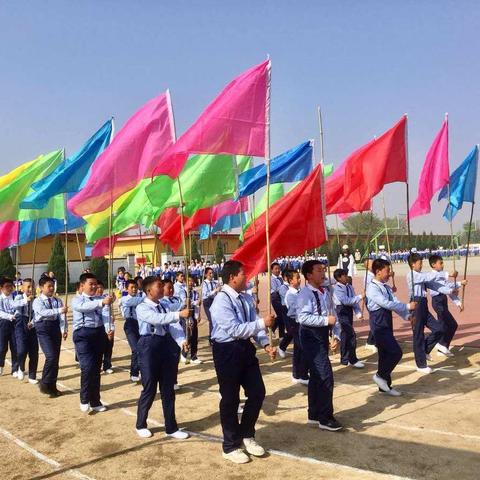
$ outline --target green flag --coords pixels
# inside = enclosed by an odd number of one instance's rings
[[[334,171],[334,167],[333,164],[324,164],[323,167],[323,172],[324,178],[326,178],[330,176],[333,172]]]

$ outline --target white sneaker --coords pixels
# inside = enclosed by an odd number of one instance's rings
[[[432,358],[430,354],[426,354],[426,360],[428,361],[432,361]]]
[[[233,451],[228,453],[222,453],[223,458],[224,458],[234,463],[239,464],[244,464],[249,462],[250,458],[240,449],[237,449]]]
[[[137,433],[139,437],[144,438],[148,438],[152,437],[152,433],[148,428],[145,428],[141,429],[136,429],[136,433]]]
[[[180,440],[184,440],[189,438],[189,434],[188,433],[181,430],[177,430],[176,432],[170,434],[166,434],[167,437],[169,437]]]
[[[375,345],[366,343],[365,348],[372,351],[373,352],[377,352],[377,347]]]
[[[453,357],[454,355],[454,353],[452,352],[446,347],[439,344],[437,344],[437,355],[442,356]]]
[[[243,414],[244,409],[244,405],[240,404],[237,410],[237,414]]]
[[[264,455],[265,455],[265,449],[256,442],[254,438],[244,438],[243,440],[243,444],[248,453],[254,456],[260,457]]]
[[[130,379],[131,381],[136,383],[140,381],[140,377],[138,376],[131,376]]]
[[[17,373],[17,378],[22,381],[24,379],[25,375],[23,371],[19,368],[18,372]]]
[[[201,364],[204,362],[201,359],[197,358],[194,359],[192,359],[191,362],[193,364],[197,364],[195,365]]]
[[[93,407],[91,407],[92,410],[96,412],[104,412],[108,409],[107,408],[105,405],[101,404],[100,405]]]
[[[382,392],[388,392],[390,389],[386,380],[383,379],[376,374],[374,374],[373,379],[373,380],[377,385]]]
[[[88,404],[84,404],[80,403],[80,410],[85,413],[89,411],[90,409],[90,405],[87,403]]]
[[[357,363],[351,364],[353,363],[348,363],[348,365],[354,368],[361,369],[362,369],[366,366],[365,365],[363,362],[359,361],[355,362]]]
[[[292,378],[292,383],[296,384],[300,384],[308,386],[309,382],[309,380],[301,379],[293,377]]]
[[[113,374],[114,372],[112,368],[110,368],[104,371],[106,372],[104,373],[109,374]]]
[[[282,348],[278,348],[277,351],[278,354],[280,358],[284,359],[286,356],[286,351],[281,349]]]
[[[180,390],[181,386],[180,384],[175,384],[174,387],[174,391],[176,391]]]
[[[320,422],[318,420],[308,419],[307,420],[307,425],[316,426],[314,427],[319,427]]]
[[[190,363],[190,359],[187,357],[182,356],[184,355],[180,355],[180,359],[181,363],[185,364],[189,364]]]
[[[429,374],[433,373],[433,369],[432,368],[427,366],[428,367],[420,368],[417,367],[417,372],[424,374]]]
[[[386,395],[397,397],[401,396],[402,395],[399,391],[392,388],[388,391],[382,392],[383,393]]]
[[[38,380],[36,379],[29,378],[28,381],[31,384],[38,384]]]
[[[14,371],[13,373],[12,371],[12,377],[14,378],[18,378],[18,371]]]

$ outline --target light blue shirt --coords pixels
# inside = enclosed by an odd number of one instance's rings
[[[269,343],[263,319],[258,316],[256,312],[254,300],[252,296],[244,293],[240,294],[228,285],[224,285],[221,291],[216,295],[214,300],[210,309],[212,320],[212,333],[211,338],[216,342],[223,343],[241,339],[248,339],[253,337],[258,344],[263,347]]]
[[[136,312],[136,308],[143,300],[143,296],[135,296],[127,295],[120,298],[119,304],[121,314],[124,319],[130,318],[137,319]]]
[[[12,295],[7,296],[2,293],[0,295],[0,319],[12,321],[18,316],[19,316],[15,307],[15,301]]]
[[[287,315],[292,318],[296,319],[297,313],[296,314],[297,306],[297,297],[300,290],[298,290],[295,288],[289,286],[289,287],[285,295],[284,301],[287,308]]]
[[[281,277],[280,276],[276,276],[272,274],[271,277],[271,291],[272,293],[277,292],[282,285],[283,285],[283,281]]]
[[[390,286],[374,279],[368,285],[366,294],[367,298],[367,309],[370,311],[377,311],[383,308],[395,312],[404,319],[407,320],[410,314],[406,304],[399,301],[395,296]]]
[[[33,319],[34,323],[42,321],[59,321],[62,333],[68,332],[68,324],[66,320],[65,315],[60,312],[63,307],[63,303],[62,300],[56,297],[48,297],[42,293],[40,296],[34,299],[32,307],[33,311]]]
[[[178,297],[174,296],[170,297],[164,297],[160,300],[164,303],[169,307],[168,310],[171,311],[181,311],[184,306],[184,300]]]
[[[72,300],[71,305],[73,312],[73,331],[83,327],[90,328],[96,328],[104,326],[103,307],[103,298],[96,296],[87,296],[85,293],[80,295],[76,295]]]
[[[353,286],[349,284],[345,285],[337,281],[333,288],[333,301],[336,307],[342,305],[352,307],[356,315],[361,314],[361,310],[359,306],[359,302],[363,299],[360,295],[355,295],[355,292]]]
[[[448,279],[449,275],[448,272],[442,271],[437,271],[433,270],[432,273],[437,273],[436,282],[444,287],[451,288],[452,290],[460,288],[460,283],[453,282],[449,282]],[[460,306],[461,302],[457,294],[450,293],[448,295],[452,301],[454,303],[458,306]],[[442,293],[431,289],[429,289],[428,292],[432,298]]]
[[[17,313],[17,316],[20,317],[20,316],[27,317],[29,316],[28,311],[27,305],[28,305],[27,295],[24,293],[19,292],[15,297],[13,303],[13,305]],[[33,315],[33,309],[32,311],[32,317]]]
[[[168,332],[180,347],[185,340],[185,335],[182,327],[179,323],[179,312],[175,312],[169,311],[168,304],[164,299],[157,303],[146,297],[136,308],[136,312],[139,325],[139,331],[140,335],[154,335],[163,336]]]
[[[214,280],[209,280],[205,279],[202,285],[202,299],[204,300],[208,298],[213,297],[216,295],[215,289],[217,288],[218,284],[219,283]]]
[[[178,297],[184,301],[185,303],[186,297],[186,285],[177,281],[173,284],[174,290],[174,296]]]
[[[288,283],[283,282],[281,286],[279,287],[278,292],[280,296],[282,305],[286,306],[285,305],[285,296],[289,288],[289,287]]]
[[[413,292],[412,291],[412,272],[413,272],[413,276],[414,288],[413,293],[414,297],[427,297],[427,289],[433,290],[448,295],[452,293],[452,288],[442,285],[438,280],[438,272],[418,272],[414,271],[410,272],[410,270],[406,275],[406,279],[409,293]]]

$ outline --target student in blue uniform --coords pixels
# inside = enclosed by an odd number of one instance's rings
[[[276,317],[276,323],[274,329],[275,332],[278,328],[279,335],[279,339],[283,337],[285,333],[285,328],[283,316],[282,305],[280,294],[279,290],[284,283],[281,274],[281,270],[279,262],[273,262],[271,265],[271,272],[272,272],[270,281],[271,291],[271,303],[275,313]]]
[[[252,456],[264,456],[265,450],[255,442],[255,425],[265,397],[265,388],[260,370],[255,348],[251,340],[253,338],[274,359],[277,349],[270,345],[265,329],[274,325],[274,315],[269,315],[262,319],[257,315],[254,300],[250,295],[242,293],[246,287],[246,276],[241,263],[237,261],[227,261],[224,265],[221,273],[224,285],[213,301],[211,309],[213,327],[212,336],[213,345],[212,347],[214,363],[221,395],[220,406],[220,417],[223,433],[223,457],[235,463],[247,463],[249,458],[242,449],[242,445]],[[238,416],[240,386],[244,389],[247,399],[240,422]]]
[[[188,349],[183,330],[179,323],[180,318],[187,318],[190,313],[188,309],[175,312],[169,311],[169,303],[160,301],[163,296],[163,282],[156,277],[151,276],[144,279],[143,288],[146,295],[145,300],[136,307],[136,312],[139,325],[140,338],[137,347],[137,351],[141,372],[141,379],[143,388],[138,403],[136,430],[137,434],[143,438],[151,437],[152,433],[147,427],[148,413],[153,403],[158,388],[160,387],[166,435],[176,439],[186,439],[190,435],[178,429],[175,414],[175,396],[174,387],[176,371],[178,364],[178,348]]]
[[[176,274],[176,280],[173,286],[174,288],[174,296],[175,296],[183,300],[187,299],[186,298],[186,291],[185,276],[183,272],[184,271],[178,271]]]
[[[342,269],[335,269],[333,276],[337,283],[333,286],[333,299],[335,306],[338,320],[341,327],[341,344],[340,348],[342,365],[348,365],[360,369],[365,367],[364,363],[359,360],[356,354],[356,334],[353,325],[354,313],[357,319],[362,319],[361,311],[359,304],[365,295],[356,295],[350,282],[350,278],[347,271]]]
[[[438,342],[444,336],[444,324],[434,318],[428,309],[427,296],[427,289],[448,295],[456,292],[456,289],[450,287],[438,282],[438,272],[422,272],[423,257],[417,253],[411,253],[408,258],[409,265],[412,270],[406,274],[406,277],[409,293],[413,292],[413,300],[418,304],[414,313],[415,318],[415,322],[413,326],[413,346],[417,371],[423,374],[430,374],[434,370],[427,365],[427,360],[431,360],[430,353]],[[425,327],[431,330],[430,334],[425,336],[424,331]],[[412,276],[413,278],[413,290],[412,287]]]
[[[437,315],[438,320],[443,324],[443,334],[437,344],[437,350],[439,355],[449,357],[454,356],[453,352],[448,349],[458,327],[458,324],[448,308],[448,298],[445,294],[437,292],[434,290],[429,290],[432,301],[432,306]],[[456,290],[462,286],[467,285],[468,281],[464,280],[459,283],[455,282],[448,282],[448,273],[444,271],[443,258],[439,255],[431,255],[429,258],[429,263],[433,271],[439,273],[436,281],[444,286],[452,288],[452,294],[449,295],[453,303],[461,308],[461,301],[456,294]]]
[[[143,294],[138,292],[138,284],[133,280],[128,280],[125,285],[126,289],[126,295],[121,297],[119,301],[120,312],[125,321],[124,324],[124,331],[131,350],[130,373],[130,378],[132,382],[137,382],[140,380],[139,373],[140,371],[138,363],[137,350],[136,350],[139,337],[139,329],[136,314],[136,308],[143,300]]]
[[[211,338],[212,328],[212,323],[210,309],[214,299],[216,295],[220,290],[218,282],[213,279],[214,274],[212,267],[207,267],[205,270],[205,278],[202,284],[202,301],[205,312],[209,323],[209,342]]]
[[[112,316],[112,310],[109,305],[104,305],[102,311],[103,324],[107,335],[104,354],[103,355],[102,368],[104,373],[109,374],[115,373],[112,367],[112,358],[114,343],[114,338],[115,326],[114,319]],[[102,281],[97,281],[97,285],[96,296],[102,299],[108,297],[108,295],[104,293],[104,285]]]
[[[39,279],[39,286],[41,290],[40,296],[34,299],[32,304],[34,320],[34,326],[36,330],[39,344],[45,356],[45,362],[39,386],[40,392],[50,396],[51,398],[60,396],[61,392],[57,389],[56,385],[58,374],[62,336],[65,341],[68,335],[68,326],[66,317],[67,307],[63,305],[62,300],[54,296],[55,286],[54,280],[47,276],[45,276]]]
[[[82,294],[75,296],[72,300],[71,307],[73,311],[73,339],[80,364],[81,373],[80,386],[80,411],[85,412],[92,410],[96,412],[102,412],[107,409],[100,400],[100,389],[102,360],[107,340],[107,335],[105,331],[103,312],[103,307],[112,304],[114,299],[110,296],[103,298],[96,296],[97,286],[97,280],[94,274],[86,273],[80,276],[79,280],[81,284]]]
[[[375,259],[372,265],[373,280],[368,285],[366,294],[367,298],[367,306],[370,316],[370,323],[375,336],[378,353],[378,370],[373,379],[380,391],[391,396],[398,396],[402,394],[392,387],[391,373],[402,358],[402,350],[395,338],[393,332],[392,312],[395,312],[404,319],[414,323],[414,319],[411,313],[417,306],[416,301],[405,304],[398,301],[389,285],[387,284],[391,275],[390,262],[382,259]]]
[[[193,314],[187,319],[181,321],[182,325],[186,332],[188,327],[190,333],[188,337],[189,343],[189,352],[183,351],[181,354],[181,359],[182,363],[188,363],[188,353],[190,353],[190,361],[194,364],[203,364],[202,360],[198,358],[198,322],[200,307],[200,298],[199,293],[195,288],[194,278],[189,277],[189,285],[190,307]]]
[[[288,314],[288,310],[285,304],[285,296],[289,288],[288,276],[291,272],[291,270],[286,270],[282,272],[282,285],[279,287],[278,292],[281,302],[281,309],[282,319],[281,323],[285,326],[285,332],[283,337],[280,342],[277,351],[279,357],[284,358],[286,357],[286,351],[289,345],[293,339],[293,331],[294,327],[289,321]]]
[[[17,378],[18,372],[18,366],[16,345],[15,338],[15,322],[19,315],[15,309],[13,295],[12,295],[14,288],[13,280],[7,277],[0,277],[0,363],[0,375],[2,375],[4,370],[6,354],[10,347],[12,366],[12,375]]]
[[[15,297],[14,305],[18,315],[15,325],[15,335],[16,339],[17,355],[19,366],[17,378],[23,381],[27,354],[29,359],[28,374],[28,381],[32,384],[37,384],[36,376],[39,356],[39,349],[37,336],[33,321],[32,303],[34,298],[33,293],[35,289],[32,281],[29,277],[22,281],[21,290]]]
[[[344,427],[334,418],[333,398],[334,378],[329,356],[329,329],[337,324],[334,310],[328,291],[322,286],[325,281],[325,267],[319,260],[307,260],[302,266],[302,273],[306,281],[306,287],[301,289],[297,297],[297,320],[300,325],[300,340],[303,352],[309,369],[310,377],[308,388],[308,418],[307,423],[331,431],[339,431]],[[338,333],[331,331],[338,337]]]

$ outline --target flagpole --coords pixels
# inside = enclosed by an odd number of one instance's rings
[[[65,258],[65,306],[68,307],[68,221],[67,198],[67,194],[63,192],[64,210],[64,226],[65,244],[64,248]],[[64,163],[66,159],[65,149],[64,147],[62,151]]]
[[[157,249],[158,251],[158,227],[159,226],[155,225],[154,232],[154,238],[153,257],[153,262],[155,267],[155,264],[159,263],[158,254]],[[160,265],[159,265],[160,267],[162,266]]]
[[[78,233],[79,232],[75,231],[76,241],[78,249],[80,259],[82,267],[82,271],[85,270],[84,261],[81,249]]]
[[[107,268],[108,276],[107,283],[109,295],[112,295],[112,287],[113,265],[113,243],[112,234],[113,212],[113,201],[110,205],[109,222],[109,253],[108,270]],[[109,332],[112,328],[112,323],[113,309],[111,303],[109,306],[110,313],[109,318]]]
[[[201,306],[203,302],[202,296],[203,294],[203,286],[205,281],[206,273],[206,265],[203,265],[202,282],[201,280],[200,291],[200,297],[199,312],[198,323],[200,323],[201,319],[201,315],[202,311]],[[208,259],[208,253],[210,250],[211,245],[212,221],[212,210],[210,207],[209,215],[210,213],[209,224],[209,232],[207,242],[207,246],[205,258],[205,264]]]
[[[385,229],[386,241],[387,245],[387,249],[390,260],[391,260],[391,250],[389,236],[388,229],[388,225],[386,213],[385,200],[384,191],[382,188],[382,201],[383,213]],[[393,274],[392,279],[392,284],[394,288],[396,288],[395,281],[395,277]],[[392,262],[391,265],[391,272],[394,273],[393,264]]]
[[[253,232],[255,236],[256,234],[256,225],[255,220],[256,222],[255,213],[256,204],[255,199],[255,192],[251,197],[252,204],[251,215],[251,222],[253,226]],[[254,278],[254,285],[256,292],[257,293],[253,296],[256,300],[256,304],[257,308],[260,303],[259,294],[259,286],[258,273]]]
[[[466,253],[464,269],[463,280],[466,280],[467,274],[467,270],[469,254],[470,243],[471,235],[471,231],[473,219],[473,215],[475,202],[473,201],[471,205],[471,210],[470,215],[469,226],[467,236],[467,249]],[[464,305],[465,291],[466,285],[462,285],[461,304],[460,310],[463,311],[464,309]]]
[[[139,232],[141,255],[142,259],[144,259],[144,275],[146,271],[146,260],[144,256],[143,241],[141,227],[140,223],[138,226]],[[139,273],[139,275],[141,271],[140,269]]]
[[[451,190],[450,177],[449,175],[448,190],[448,204],[450,212],[449,224],[450,228],[450,243],[452,251],[453,257],[453,267],[454,273],[456,273],[456,260],[454,240],[453,228],[452,207],[450,202],[451,200]],[[448,113],[445,113],[445,121],[447,124],[447,144],[449,139],[448,118]],[[449,163],[449,148],[447,151],[447,159]],[[455,283],[457,277],[455,274],[454,278]]]
[[[15,267],[15,279],[18,272],[19,258],[19,247],[18,243],[16,244]],[[15,283],[16,291],[18,292],[19,285],[18,284],[18,280],[17,278]],[[18,242],[19,239],[17,237],[17,242]],[[32,281],[33,283],[33,278]]]
[[[407,226],[408,244],[409,254],[411,254],[411,232],[410,211],[409,213],[410,207],[409,180],[408,176],[409,170],[409,161],[408,138],[408,116],[409,115],[405,114],[406,119],[405,132],[406,163],[407,174],[406,177],[406,196],[407,218]],[[413,301],[414,297],[414,276],[412,267],[410,265],[411,285],[410,301]]]
[[[38,224],[38,219],[37,217],[35,221],[34,240],[33,252],[32,267],[32,273],[31,277],[32,279],[32,283],[35,284],[35,278],[34,280],[35,270],[35,266],[36,254],[37,246]],[[32,308],[30,308],[29,311],[29,319],[28,323],[31,324],[32,322]],[[35,291],[32,292],[35,293]]]

